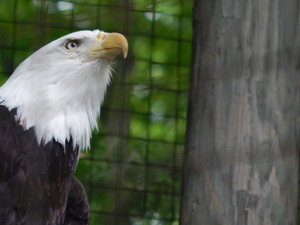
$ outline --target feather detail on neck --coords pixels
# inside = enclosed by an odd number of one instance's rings
[[[70,140],[71,136],[74,143],[74,148],[77,144],[80,149],[85,149],[90,147],[90,143],[91,133],[93,129],[97,129],[97,119],[100,114],[100,106],[103,101],[107,86],[110,80],[111,67],[109,63],[100,63],[97,61],[93,61],[77,68],[75,73],[65,65],[56,65],[52,68],[44,68],[38,69],[29,67],[35,67],[34,57],[30,57],[19,66],[10,78],[0,89],[0,102],[11,110],[16,107],[18,119],[25,129],[34,128],[38,143],[46,144],[53,139],[64,145],[66,140]]]

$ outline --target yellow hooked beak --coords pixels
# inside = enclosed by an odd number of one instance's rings
[[[112,60],[120,54],[121,54],[122,52],[125,59],[128,53],[128,43],[126,39],[122,34],[116,33],[109,33],[101,32],[97,37],[97,45],[90,48],[89,51],[91,55],[91,59],[102,58],[107,58],[111,60]]]

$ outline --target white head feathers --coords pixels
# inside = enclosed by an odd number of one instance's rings
[[[110,80],[111,70],[111,60],[121,52],[126,56],[128,48],[127,42],[123,35],[115,33],[105,33],[98,30],[92,31],[81,31],[69,34],[58,39],[41,48],[21,63],[8,80],[0,89],[0,104],[4,105],[10,109],[16,108],[19,121],[25,129],[34,127],[38,142],[47,143],[53,139],[63,144],[72,137],[74,144],[78,145],[80,149],[88,148],[90,144],[91,131],[97,127],[97,119],[100,113],[100,106],[104,98],[106,88]]]

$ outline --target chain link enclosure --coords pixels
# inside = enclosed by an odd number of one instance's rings
[[[6,0],[0,2],[0,28],[1,32],[0,53],[0,84],[4,82],[18,65],[35,50],[47,43],[70,32],[87,29],[99,29],[109,32],[119,32],[124,34],[129,42],[130,51],[127,60],[117,60],[114,66],[114,75],[102,108],[98,131],[94,132],[90,150],[82,152],[76,175],[84,185],[90,200],[92,224],[119,225],[131,224],[136,225],[153,224],[174,225],[179,224],[179,213],[186,115],[192,29],[191,25],[192,9],[192,0],[83,0],[65,1],[43,0]]]

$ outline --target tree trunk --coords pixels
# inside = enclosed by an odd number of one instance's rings
[[[297,210],[297,193],[299,134],[299,122],[300,34],[300,0],[222,0],[195,0],[194,15],[193,61],[191,67],[191,76],[185,161],[182,205],[181,210],[181,225],[296,225]]]

